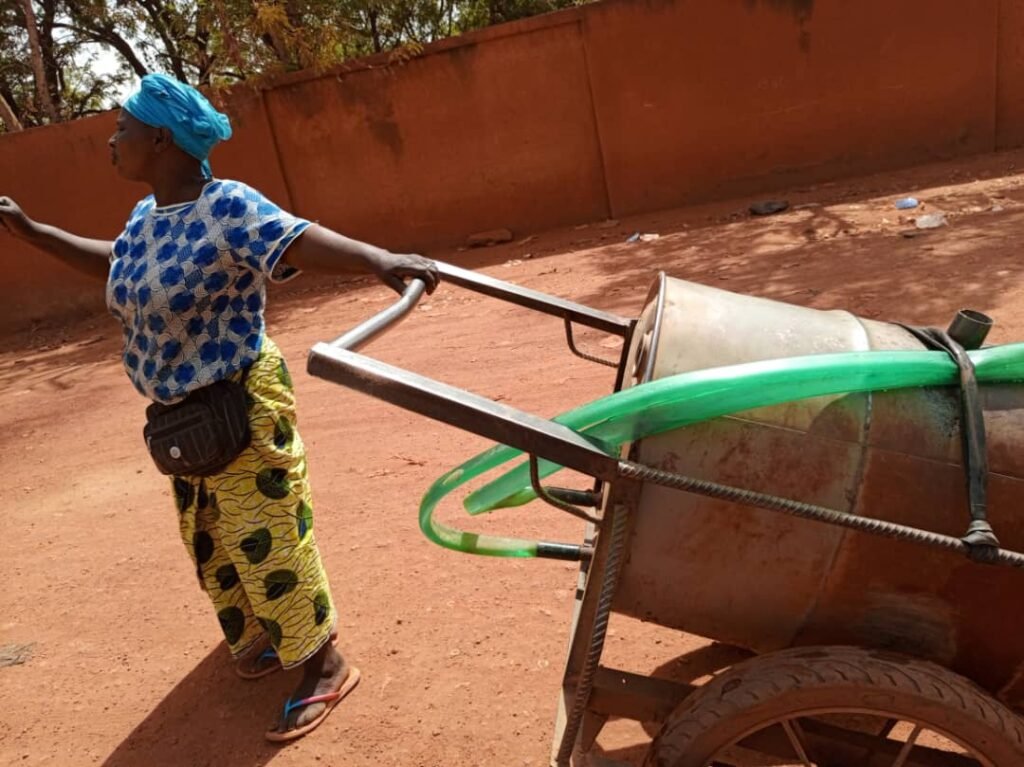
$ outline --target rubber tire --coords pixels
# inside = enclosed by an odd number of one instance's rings
[[[781,651],[742,662],[709,682],[686,699],[666,720],[645,757],[644,767],[703,767],[722,749],[780,719],[834,706],[912,717],[984,755],[996,767],[1024,766],[1024,726],[1017,715],[964,677],[935,664],[887,652],[851,647],[809,647]]]

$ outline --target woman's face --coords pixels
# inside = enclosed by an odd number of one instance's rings
[[[115,132],[108,141],[111,152],[111,160],[120,175],[127,180],[138,181],[146,180],[156,154],[156,145],[159,131],[143,123],[122,109],[119,115]]]

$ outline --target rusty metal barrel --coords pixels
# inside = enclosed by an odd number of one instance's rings
[[[884,538],[645,483],[635,515],[613,610],[762,653],[795,646],[848,645],[888,649],[931,660],[965,675],[1012,705],[1024,705],[1024,610],[1024,571],[980,564],[955,553]],[[959,393],[953,386],[814,398],[740,413],[637,441],[631,448],[638,462],[681,474],[955,536],[962,535],[970,519],[961,444]],[[729,292],[664,277],[653,288],[633,337],[625,385],[694,370],[754,361],[843,351],[922,350],[921,342],[899,325],[859,318],[845,311],[822,311]],[[1004,547],[1024,549],[1024,385],[985,385],[980,388],[987,430],[989,517]]]

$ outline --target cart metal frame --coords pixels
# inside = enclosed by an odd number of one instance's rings
[[[865,532],[971,554],[971,548],[959,538],[675,474],[636,463],[632,454],[626,459],[608,455],[587,438],[566,427],[469,392],[374,359],[357,351],[406,317],[425,293],[425,283],[412,279],[396,303],[332,341],[317,343],[310,351],[307,367],[309,374],[367,394],[403,408],[523,451],[534,461],[541,457],[595,478],[590,492],[541,487],[534,471],[534,487],[546,502],[590,521],[583,543],[543,542],[538,548],[538,556],[580,561],[578,587],[554,735],[552,764],[562,767],[581,754],[589,754],[604,723],[612,716],[642,721],[662,721],[697,688],[605,667],[600,662],[618,578],[642,484],[649,482]],[[562,319],[570,351],[586,360],[616,366],[615,392],[622,388],[637,322],[444,263],[437,263],[443,282]],[[623,351],[615,364],[579,351],[572,335],[576,324],[623,338]],[[992,562],[1024,569],[1024,554],[999,549]],[[642,382],[650,379],[655,349],[650,349],[636,378]],[[588,513],[579,503],[599,506],[598,515]],[[653,337],[656,344],[661,313],[659,304]],[[591,765],[603,763],[591,756]]]

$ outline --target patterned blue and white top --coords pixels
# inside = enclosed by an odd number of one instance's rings
[[[311,223],[285,212],[254,189],[237,181],[215,180],[207,184],[196,201],[158,208],[151,194],[136,205],[121,235],[114,242],[106,296],[109,309],[122,322],[124,333],[123,366],[138,391],[153,400],[168,404],[178,401],[192,391],[226,377],[255,361],[262,346],[266,281],[284,282],[299,273],[279,260],[287,248]]]

